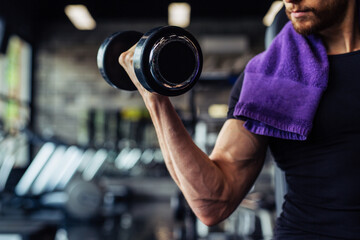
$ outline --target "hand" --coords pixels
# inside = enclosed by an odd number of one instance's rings
[[[152,98],[160,95],[154,92],[150,92],[142,86],[142,85],[137,78],[137,77],[134,70],[133,63],[133,58],[136,46],[136,44],[133,46],[128,50],[124,52],[120,55],[118,60],[120,65],[122,66],[127,73],[129,77],[143,98],[144,100],[148,98]]]

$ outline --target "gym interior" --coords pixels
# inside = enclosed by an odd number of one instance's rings
[[[202,0],[181,2],[177,1],[71,0],[48,1],[44,0],[1,0],[0,7],[0,240],[108,240],[113,239],[130,240],[194,240],[271,239],[278,206],[276,187],[276,169],[269,153],[262,171],[247,196],[230,217],[215,226],[206,226],[196,218],[183,196],[167,171],[150,116],[138,92],[116,88],[107,82],[100,70],[106,66],[99,67],[99,49],[102,43],[114,33],[128,31],[136,31],[143,34],[160,26],[177,26],[190,32],[201,46],[201,73],[193,86],[185,92],[170,98],[183,123],[195,142],[205,153],[210,154],[215,143],[219,130],[227,118],[227,105],[232,86],[251,58],[266,49],[266,40],[276,15],[282,6],[282,1],[224,1]]]

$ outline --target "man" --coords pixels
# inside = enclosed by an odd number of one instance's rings
[[[234,87],[229,108],[230,116],[220,132],[212,153],[209,157],[194,144],[167,97],[146,91],[137,80],[132,65],[133,47],[119,57],[119,61],[138,89],[149,111],[154,124],[167,167],[172,177],[183,193],[190,206],[198,218],[207,225],[213,225],[227,218],[237,207],[248,192],[262,168],[267,147],[271,149],[279,166],[285,171],[289,188],[281,217],[277,221],[275,239],[360,239],[360,193],[357,186],[360,182],[360,93],[360,70],[356,61],[360,61],[360,35],[355,0],[284,0],[287,14],[296,32],[302,36],[316,35],[321,38],[329,58],[329,77],[327,88],[318,105],[310,134],[302,141],[285,139],[253,133],[244,127],[245,120],[232,114],[239,97],[241,80]]]

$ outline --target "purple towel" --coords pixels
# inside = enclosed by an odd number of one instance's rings
[[[305,140],[312,129],[312,123],[321,97],[327,86],[328,76],[328,63],[327,52],[320,38],[313,35],[305,37],[297,33],[290,22],[288,22],[274,40],[267,50],[253,58],[248,64],[245,70],[243,86],[239,100],[235,107],[234,116],[238,118],[246,119],[244,126],[250,131],[257,134],[287,139],[298,140]]]

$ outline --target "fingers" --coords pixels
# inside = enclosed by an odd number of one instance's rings
[[[118,60],[120,65],[127,70],[126,68],[134,66],[133,65],[133,57],[135,50],[136,44],[130,48],[130,49],[125,52],[124,52],[120,55]]]
[[[127,73],[131,80],[140,92],[141,91],[146,91],[142,86],[138,80],[135,73],[133,66],[133,58],[135,50],[136,44],[133,46],[128,50],[124,52],[119,56],[118,61],[119,63],[124,69]]]
[[[136,76],[135,71],[133,65],[133,58],[136,46],[136,44],[135,44],[128,50],[124,52],[119,56],[118,61],[119,63],[124,69],[127,73],[129,77],[144,99],[151,96],[159,96],[158,94],[154,92],[150,92],[144,88],[142,84],[141,84]]]

